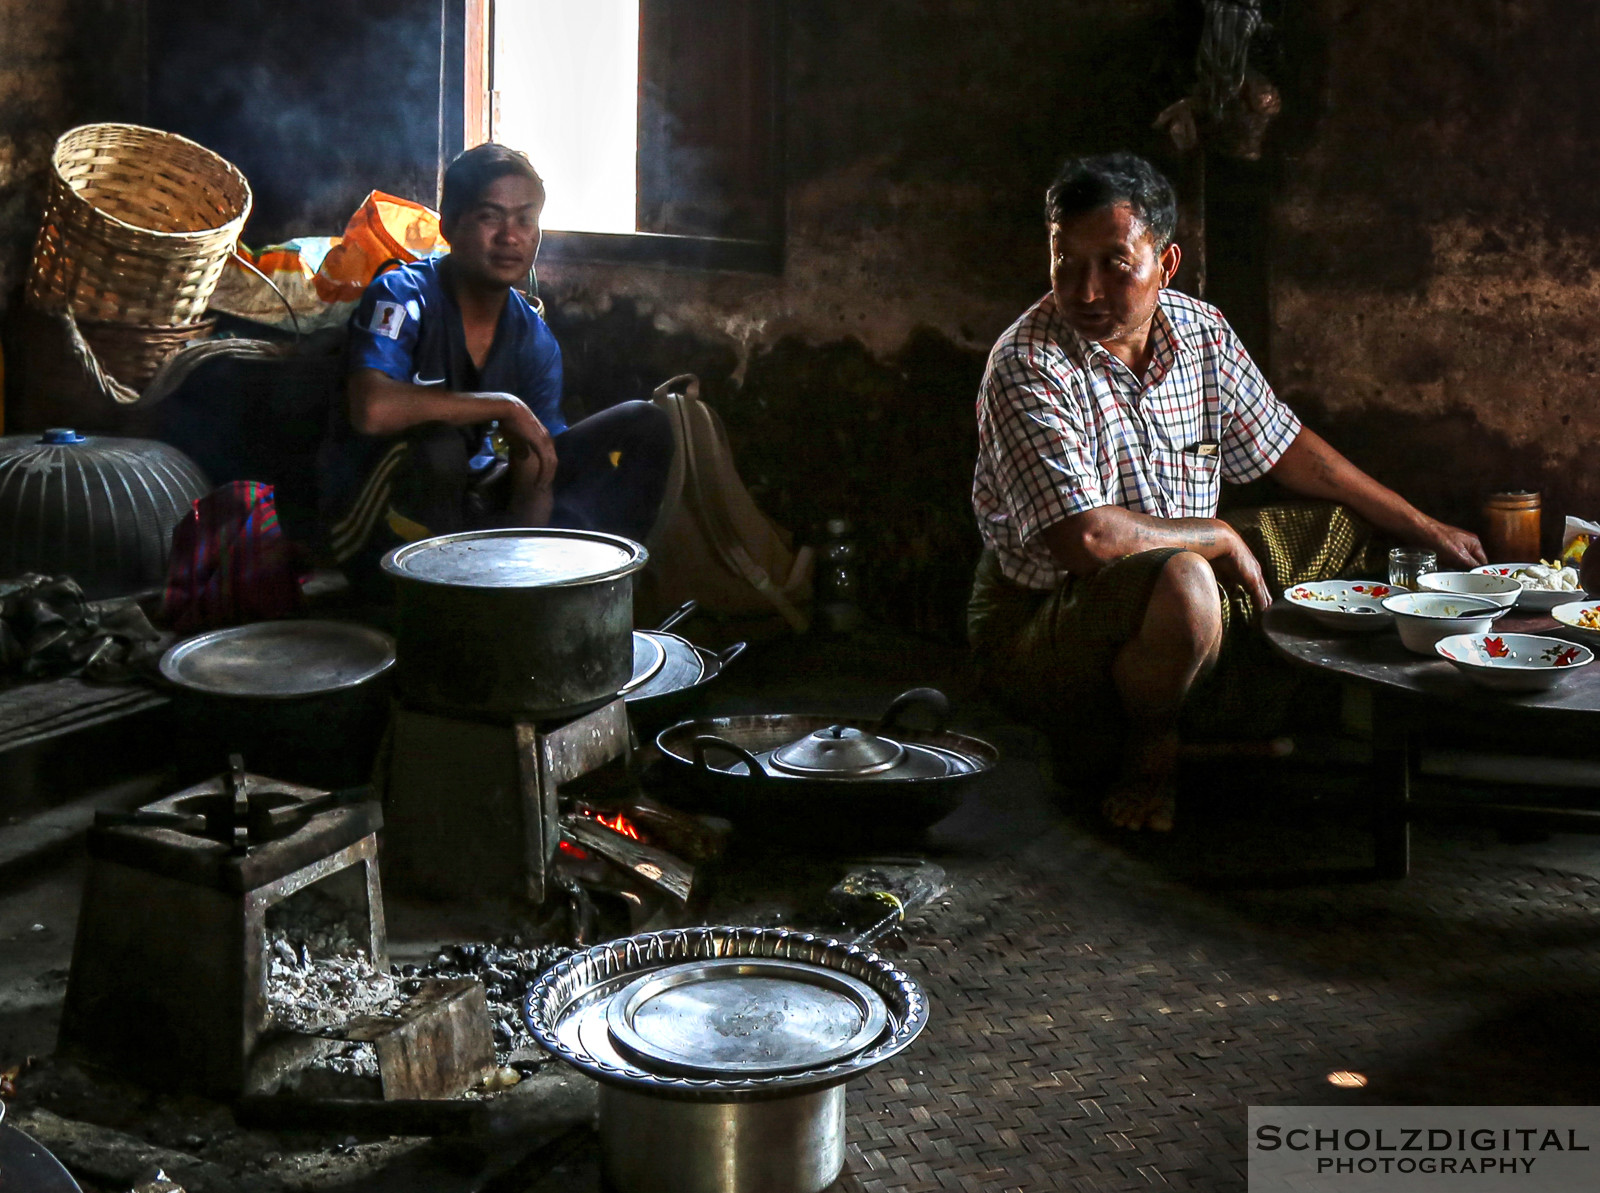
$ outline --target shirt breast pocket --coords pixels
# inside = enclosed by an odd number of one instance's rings
[[[1181,516],[1207,518],[1216,517],[1220,498],[1221,470],[1220,454],[1214,449],[1204,454],[1191,449],[1180,453],[1182,478]]]

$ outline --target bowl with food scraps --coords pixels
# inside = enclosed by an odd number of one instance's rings
[[[1506,633],[1502,634],[1461,634],[1440,639],[1434,650],[1473,681],[1485,687],[1509,691],[1537,691],[1551,688],[1594,661],[1595,655],[1588,647],[1541,635]]]
[[[1585,600],[1571,602],[1556,606],[1551,612],[1552,618],[1583,641],[1600,644],[1600,601]]]
[[[1414,652],[1432,657],[1436,642],[1446,637],[1463,634],[1487,634],[1496,620],[1511,608],[1481,597],[1422,592],[1402,592],[1385,597],[1381,603],[1393,615],[1402,643]]]
[[[1562,566],[1559,561],[1544,561],[1535,563],[1516,563],[1492,564],[1473,569],[1476,573],[1509,577],[1516,580],[1521,587],[1516,604],[1525,613],[1535,612],[1548,614],[1556,605],[1569,602],[1583,595],[1576,568]]]
[[[1384,629],[1392,624],[1392,614],[1382,606],[1382,600],[1398,590],[1386,583],[1363,580],[1350,581],[1330,580],[1309,582],[1292,586],[1284,591],[1284,598],[1323,625],[1339,630],[1369,632]]]
[[[1442,572],[1426,573],[1418,577],[1417,583],[1420,590],[1426,592],[1478,597],[1491,600],[1507,608],[1515,604],[1523,590],[1522,585],[1513,577],[1477,572]]]

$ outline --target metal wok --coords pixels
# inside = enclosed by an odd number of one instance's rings
[[[655,731],[671,723],[697,702],[711,682],[746,649],[746,642],[737,642],[716,653],[669,631],[692,615],[698,604],[691,599],[668,617],[653,631],[634,630],[634,675],[622,693],[636,729]]]
[[[878,720],[849,720],[814,714],[778,714],[709,718],[677,724],[657,736],[657,747],[679,787],[670,798],[694,810],[714,812],[744,826],[757,827],[792,841],[855,843],[913,835],[954,811],[974,779],[990,770],[999,758],[995,747],[979,739],[946,731],[949,701],[934,689],[914,689],[897,698]],[[930,729],[912,729],[900,723],[909,710],[926,707],[934,724]]]

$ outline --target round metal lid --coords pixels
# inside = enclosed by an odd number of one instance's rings
[[[213,631],[176,643],[160,658],[161,674],[174,684],[199,692],[230,697],[291,698],[352,688],[386,671],[395,661],[395,642],[388,634],[360,624],[318,620],[283,620],[257,623]]]
[[[737,1078],[810,1069],[840,1061],[867,1048],[882,1034],[888,1020],[884,999],[863,982],[847,974],[815,965],[774,959],[726,957],[671,966],[642,976],[611,997],[606,1010],[609,1035],[618,1049],[650,1069],[671,1073]]]
[[[634,679],[622,690],[627,700],[643,700],[692,687],[704,677],[705,661],[700,652],[690,643],[677,635],[660,631],[634,631],[635,647],[635,664]],[[651,674],[640,678],[640,638],[649,638],[662,651],[662,661]]]
[[[422,540],[395,548],[383,559],[383,570],[398,578],[445,585],[481,588],[546,588],[585,584],[615,579],[642,568],[648,556],[643,546],[623,537],[595,532],[543,529],[514,528],[460,533]]]
[[[907,751],[900,743],[854,727],[835,725],[814,732],[773,752],[769,761],[773,767],[792,774],[842,777],[873,774],[890,769],[902,761]]]
[[[631,678],[620,690],[618,694],[628,694],[647,682],[661,670],[667,658],[666,646],[657,636],[635,630],[632,635],[633,657],[633,668]]]

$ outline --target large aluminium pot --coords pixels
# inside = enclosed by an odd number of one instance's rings
[[[595,532],[549,529],[498,529],[441,536],[403,545],[388,553],[382,565],[396,585],[397,684],[403,696],[416,706],[448,714],[530,720],[580,713],[616,696],[633,674],[632,604],[634,575],[646,562],[645,548],[627,538]]]
[[[836,1181],[844,1161],[846,1082],[907,1048],[926,1024],[929,1006],[918,984],[889,960],[864,947],[782,929],[703,927],[648,934],[602,944],[565,959],[541,976],[525,1000],[524,1018],[541,1046],[600,1082],[600,1141],[606,1181],[620,1193],[817,1193]],[[831,1009],[854,999],[861,1018],[824,1044]],[[675,987],[686,992],[676,1005],[656,996]],[[823,1052],[807,1064],[798,1058],[818,1044]],[[761,991],[764,979],[773,979],[771,993]]]
[[[877,720],[855,720],[808,714],[775,714],[720,717],[683,722],[660,733],[656,742],[663,759],[681,782],[671,799],[694,810],[712,812],[786,843],[844,847],[886,842],[916,834],[955,810],[972,781],[992,768],[999,756],[991,743],[945,730],[949,701],[935,689],[921,688],[902,693]],[[932,727],[918,730],[900,723],[909,711],[920,707],[932,714]]]

